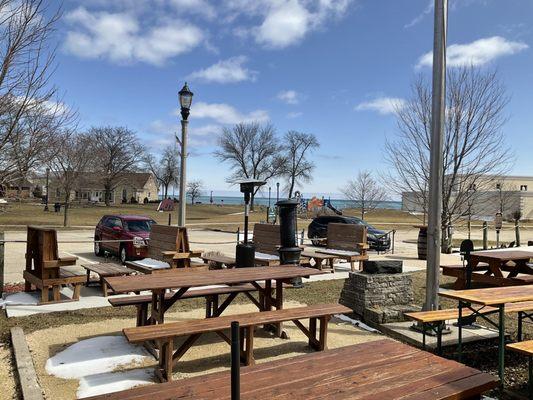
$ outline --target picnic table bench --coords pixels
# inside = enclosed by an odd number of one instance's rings
[[[221,268],[224,266],[227,268],[234,268],[236,264],[236,262],[235,257],[233,257],[217,254],[205,254],[201,256],[201,257],[204,263],[209,264],[209,263],[213,263],[217,268]]]
[[[86,271],[87,274],[86,283],[87,288],[91,282],[90,277],[91,273],[98,275],[100,284],[102,289],[103,296],[107,298],[108,292],[107,281],[106,283],[105,278],[113,276],[126,276],[135,273],[135,271],[131,269],[118,264],[112,263],[99,263],[95,264],[82,264],[82,266]]]
[[[327,241],[326,248],[316,250],[317,252],[334,256],[337,258],[343,259],[349,262],[351,267],[352,272],[355,271],[355,262],[359,262],[359,269],[361,269],[362,262],[368,259],[367,250],[369,247],[367,243],[367,228],[363,225],[333,223],[329,223],[327,230]]]
[[[498,378],[451,360],[445,359],[395,341],[385,339],[253,365],[241,369],[240,384],[241,400],[272,399],[381,399],[440,400],[475,399],[498,385]],[[224,371],[176,381],[140,387],[88,398],[87,400],[148,400],[201,399],[205,400],[220,399],[230,399],[230,371]]]
[[[23,275],[25,282],[25,292],[31,291],[32,285],[41,291],[41,304],[47,303],[79,300],[81,286],[85,280],[85,276],[65,269],[63,267],[75,265],[78,257],[66,256],[59,257],[56,230],[38,227],[28,226],[27,229],[26,260],[26,267]],[[60,288],[65,285],[73,285],[73,294],[71,299],[65,300],[61,299]],[[52,291],[53,301],[50,300],[50,288]]]
[[[470,260],[472,268],[472,282],[479,282],[483,284],[494,286],[525,285],[533,282],[533,267],[528,264],[529,260],[533,258],[533,251],[527,250],[520,250],[506,249],[502,250],[475,251],[470,254]],[[457,278],[454,284],[454,289],[458,290],[466,288],[467,271],[465,267],[458,265],[452,266],[442,266],[443,275],[452,276]],[[527,274],[524,276],[518,276],[518,274]],[[504,272],[508,273],[504,276]]]
[[[337,304],[322,304],[310,306],[261,312],[257,312],[196,320],[122,329],[129,343],[141,343],[153,341],[160,343],[159,360],[159,365],[156,370],[156,374],[160,381],[171,381],[173,368],[180,359],[203,334],[214,332],[230,345],[230,338],[223,332],[230,328],[232,321],[238,321],[241,329],[241,337],[242,357],[245,365],[250,365],[255,363],[253,351],[254,330],[256,326],[291,321],[309,338],[309,347],[322,352],[327,346],[327,328],[328,322],[332,315],[352,312],[350,308]],[[174,344],[175,338],[186,337],[185,341],[174,352]],[[309,328],[305,327],[299,320],[310,319]],[[319,333],[317,337],[317,321],[320,321]]]
[[[184,268],[195,267],[207,269],[208,265],[192,262],[190,258],[201,257],[202,250],[190,250],[188,235],[186,228],[182,227],[170,226],[156,224],[152,226],[147,246],[147,259],[159,261],[158,266],[154,263],[143,262],[142,260],[134,261],[127,261],[126,265],[130,268],[145,274],[149,274],[174,268]]]
[[[522,354],[528,357],[528,397],[530,400],[533,399],[533,340],[530,340],[522,342],[507,344],[506,349],[517,353]]]

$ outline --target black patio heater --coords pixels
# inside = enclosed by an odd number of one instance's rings
[[[297,198],[278,201],[276,204],[279,213],[280,233],[280,245],[279,252],[281,265],[300,265],[300,256],[302,249],[296,244],[297,225],[296,221],[297,215],[297,209],[299,202]],[[294,278],[292,282],[294,287],[302,287],[302,282],[301,278]]]
[[[236,268],[250,267],[254,266],[255,254],[255,246],[251,243],[248,242],[248,233],[249,213],[251,196],[256,188],[267,183],[264,181],[253,179],[243,180],[238,182],[240,186],[240,192],[244,194],[245,209],[244,216],[244,243],[238,243],[236,247]]]

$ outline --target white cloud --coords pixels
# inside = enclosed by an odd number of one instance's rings
[[[149,139],[145,139],[146,144],[152,148],[156,149],[175,145],[176,143],[175,134],[181,135],[181,128],[179,124],[175,123],[169,123],[159,120],[154,120],[148,128]],[[191,127],[188,132],[188,144],[193,147],[202,147],[211,146],[215,144],[222,129],[221,125],[211,124],[198,127]]]
[[[206,82],[227,83],[233,83],[243,81],[251,81],[256,80],[257,72],[249,69],[244,66],[247,61],[247,57],[243,56],[238,56],[223,60],[204,69],[194,72],[189,75],[188,79],[194,80],[198,79]]]
[[[526,43],[522,42],[511,41],[499,36],[490,37],[479,39],[467,44],[452,44],[447,47],[447,67],[470,66],[468,65],[478,66],[486,64],[500,57],[508,55],[512,55],[522,51],[529,47]],[[418,68],[426,66],[432,66],[433,58],[432,50],[420,57],[416,66]]]
[[[303,113],[301,112],[290,112],[287,114],[287,118],[288,118],[292,119],[297,118],[303,115]]]
[[[429,1],[425,9],[417,16],[411,20],[408,24],[404,25],[404,28],[410,28],[419,23],[428,15],[434,10],[434,0],[429,0]]]
[[[178,20],[159,21],[157,25],[144,30],[139,21],[139,17],[126,13],[92,12],[83,7],[79,7],[66,15],[66,21],[75,27],[68,32],[64,47],[66,51],[83,58],[106,58],[113,62],[126,63],[140,61],[155,65],[161,65],[170,59],[181,54],[189,51],[201,44],[204,39],[204,33],[194,25]]]
[[[355,108],[356,111],[375,111],[382,115],[390,114],[394,113],[405,106],[405,100],[401,98],[387,97],[379,97],[370,101],[359,103]]]
[[[279,93],[278,92],[277,98],[287,104],[295,105],[299,103],[301,97],[296,91],[292,90],[286,90]]]
[[[200,103],[195,103],[191,109],[191,118],[205,119],[209,119],[221,124],[234,124],[242,122],[250,122],[255,121],[260,122],[264,122],[269,120],[268,112],[264,110],[256,110],[249,113],[242,113],[240,112],[232,106],[224,103],[212,103],[198,102]],[[179,110],[176,110],[176,115],[179,114]]]
[[[229,12],[228,20],[233,21],[240,15],[251,17],[254,21],[259,17],[262,23],[247,27],[239,26],[232,31],[240,37],[250,36],[254,37],[257,43],[270,48],[284,48],[301,42],[309,33],[322,27],[333,19],[344,16],[353,0],[227,0],[225,4],[226,8]]]

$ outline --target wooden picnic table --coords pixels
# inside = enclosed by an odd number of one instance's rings
[[[533,268],[527,265],[528,261],[533,258],[533,251],[523,250],[490,250],[488,251],[477,251],[470,254],[471,265],[474,268],[481,263],[488,263],[488,271],[484,274],[472,274],[472,280],[475,281],[502,286],[513,284],[520,284],[520,281],[513,280],[510,278],[516,278],[519,273],[533,275]],[[506,276],[502,272],[508,272]]]
[[[230,285],[250,283],[259,291],[259,301],[254,299],[255,305],[262,311],[269,311],[274,307],[278,309],[283,309],[283,283],[289,283],[293,278],[306,277],[324,273],[315,269],[296,266],[278,266],[273,267],[238,268],[217,270],[197,271],[187,269],[170,271],[165,273],[146,275],[115,277],[105,278],[110,288],[117,293],[152,291],[152,301],[150,313],[148,320],[150,324],[159,324],[164,323],[164,313],[191,288],[196,287],[216,285]],[[237,295],[239,293],[232,293],[226,299],[213,313],[212,317],[217,317],[224,311]],[[165,292],[170,289],[177,289],[171,297],[165,296]],[[276,326],[276,335],[282,335],[281,324]],[[271,294],[275,287],[275,296]],[[264,285],[259,284],[264,280]]]
[[[333,273],[335,272],[334,267],[334,263],[336,256],[334,255],[322,253],[316,251],[312,251],[307,249],[304,249],[301,254],[301,257],[305,259],[305,258],[309,260],[308,264],[304,265],[318,269],[322,271],[326,269]],[[309,264],[313,260],[314,265]]]
[[[104,298],[108,296],[108,288],[106,283],[105,278],[109,277],[118,276],[127,276],[135,273],[135,271],[124,266],[118,264],[112,263],[98,263],[96,264],[82,264],[82,267],[86,270],[87,274],[87,279],[86,284],[87,288],[91,282],[90,278],[91,272],[99,276],[99,280],[102,290]]]
[[[498,351],[499,357],[499,377],[503,386],[504,368],[505,342],[505,304],[522,302],[533,301],[533,285],[523,285],[521,286],[510,286],[478,289],[458,290],[452,290],[439,292],[440,296],[456,300],[458,301],[459,311],[459,322],[462,318],[464,309],[472,315],[478,316],[483,319],[488,320],[486,315],[482,314],[482,308],[489,306],[498,308],[498,323],[490,320],[490,324],[498,328],[499,334],[499,347]],[[462,345],[462,325],[458,323],[458,343],[459,357],[461,357]],[[471,303],[481,306],[476,309]]]
[[[385,399],[389,400],[402,399],[421,400],[472,399],[479,398],[485,392],[498,386],[498,379],[492,375],[389,339],[385,339],[269,362],[242,368],[240,379],[240,399]],[[157,385],[151,385],[93,397],[85,400],[152,399],[164,400],[177,399],[230,399],[230,375],[228,371],[224,371]]]

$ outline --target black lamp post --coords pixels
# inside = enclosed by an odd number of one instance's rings
[[[181,110],[181,114],[182,118],[181,123],[182,129],[181,140],[176,137],[181,146],[180,182],[179,195],[179,203],[178,225],[181,226],[185,226],[186,222],[186,168],[187,146],[187,138],[188,118],[192,101],[193,94],[189,89],[186,82],[183,87],[179,92],[179,99]]]
[[[255,189],[265,184],[267,182],[254,179],[246,180],[238,182],[240,186],[240,192],[244,194],[245,207],[244,222],[244,243],[238,243],[236,247],[236,267],[240,268],[245,267],[250,267],[254,265],[255,255],[255,246],[248,242],[248,234],[249,212],[251,196]]]
[[[46,189],[45,204],[44,211],[49,211],[48,203],[49,199],[49,178],[50,168],[46,168]]]
[[[277,196],[276,200],[278,203],[279,199],[279,189],[280,183],[278,182],[276,183],[277,191]]]

